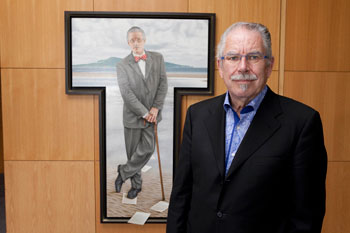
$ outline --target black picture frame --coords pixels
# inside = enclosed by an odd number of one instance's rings
[[[73,95],[97,95],[99,100],[99,123],[100,183],[100,217],[101,223],[125,223],[131,216],[109,216],[107,213],[107,156],[106,141],[107,137],[106,110],[106,86],[97,84],[94,86],[82,86],[73,84],[76,78],[73,74],[73,70],[74,63],[73,58],[75,57],[73,47],[75,32],[73,28],[72,22],[78,20],[82,21],[104,19],[107,21],[114,19],[119,20],[140,20],[140,22],[148,20],[158,20],[182,21],[186,20],[195,21],[202,21],[206,22],[207,38],[205,38],[207,46],[207,58],[204,57],[206,64],[206,87],[174,87],[174,93],[173,100],[174,104],[173,115],[173,159],[172,163],[173,175],[176,171],[176,165],[178,158],[180,144],[181,122],[181,100],[183,96],[192,95],[214,95],[214,89],[215,55],[214,53],[215,41],[215,14],[207,13],[189,13],[143,12],[94,12],[72,11],[65,11],[65,56],[66,94]],[[166,217],[152,217],[152,215],[148,218],[147,223],[162,223],[166,222]]]

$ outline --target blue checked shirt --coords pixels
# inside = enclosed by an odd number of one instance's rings
[[[256,112],[260,105],[267,91],[267,86],[265,86],[263,90],[246,106],[241,110],[240,115],[240,119],[238,114],[234,111],[230,104],[228,91],[226,95],[224,103],[224,108],[226,112],[225,138],[225,170],[226,176],[236,153],[256,113]]]

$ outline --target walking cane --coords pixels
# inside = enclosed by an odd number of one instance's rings
[[[157,130],[157,124],[155,121],[154,126],[154,130],[156,142],[157,151],[158,159],[159,168],[160,178],[161,187],[162,195],[162,200],[164,201],[165,199],[163,183],[162,171],[161,166],[160,154],[159,147],[158,137]]]

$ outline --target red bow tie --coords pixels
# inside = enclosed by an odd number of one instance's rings
[[[145,60],[147,59],[147,55],[145,54],[141,56],[136,56],[134,57],[136,62],[138,62],[140,59]]]

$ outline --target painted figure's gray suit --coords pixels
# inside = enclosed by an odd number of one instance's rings
[[[119,172],[123,180],[131,178],[132,187],[140,189],[142,184],[141,175],[141,169],[148,161],[153,153],[155,148],[154,129],[154,125],[147,122],[143,118],[149,111],[153,107],[159,109],[157,120],[158,124],[161,120],[161,110],[163,106],[168,87],[163,56],[155,52],[145,51],[147,57],[146,61],[145,76],[142,74],[141,70],[132,53],[126,57],[117,64],[117,78],[121,94],[124,102],[123,111],[123,120],[125,141],[127,157],[127,163],[119,166]]]

